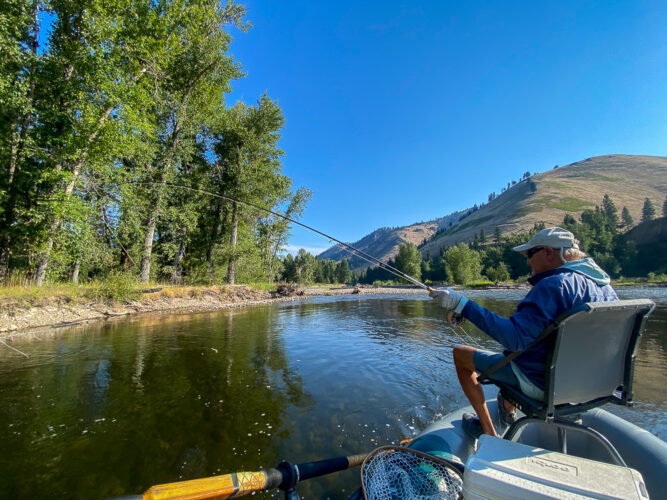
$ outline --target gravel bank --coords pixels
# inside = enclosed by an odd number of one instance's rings
[[[252,289],[243,285],[212,288],[194,289],[185,294],[175,293],[179,290],[158,290],[154,292],[142,294],[141,298],[120,304],[110,304],[99,302],[79,303],[63,297],[54,297],[39,305],[34,306],[19,302],[6,301],[0,305],[0,339],[7,339],[37,329],[56,328],[94,321],[106,320],[117,317],[145,313],[187,313],[244,307],[256,305],[307,299],[314,296],[358,294],[386,294],[407,293],[424,294],[424,290],[412,287],[342,287],[338,288],[308,287],[298,289],[296,294],[284,297],[275,297],[271,293]]]

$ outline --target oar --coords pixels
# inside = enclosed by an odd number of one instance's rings
[[[255,492],[277,488],[289,492],[293,491],[297,482],[343,470],[361,465],[367,454],[344,456],[319,461],[293,465],[288,462],[284,461],[276,467],[256,472],[240,472],[200,479],[157,485],[152,487],[142,495],[135,495],[120,497],[116,499],[135,500],[195,500],[215,498],[221,500],[243,496]]]

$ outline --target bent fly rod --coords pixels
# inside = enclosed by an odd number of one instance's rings
[[[246,205],[271,214],[281,218],[311,231],[337,243],[353,255],[355,255],[372,264],[376,264],[381,268],[417,286],[430,292],[434,289],[428,286],[403,272],[363,251],[356,248],[334,237],[289,217],[257,204],[231,196],[226,194],[216,193],[206,190],[167,182],[161,182],[162,185],[202,193],[211,196]],[[453,328],[452,329],[456,334],[456,327],[460,328],[467,338],[476,345],[479,346],[461,327],[463,319],[460,315],[451,311],[447,316],[448,321]],[[156,182],[144,181],[134,181],[126,184],[144,184],[148,185],[157,184]]]

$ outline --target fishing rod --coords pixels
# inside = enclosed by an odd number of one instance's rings
[[[375,264],[386,271],[411,283],[430,292],[434,289],[428,286],[403,272],[365,252],[354,247],[332,236],[294,219],[257,204],[228,195],[214,192],[199,188],[195,188],[167,182],[137,181],[132,181],[125,184],[150,185],[157,184],[201,193],[249,206],[276,216],[309,230],[339,244],[350,253],[357,256],[370,263]],[[457,326],[461,331],[471,342],[480,347],[482,347],[470,337],[461,326],[463,322],[463,317],[452,311],[447,316],[448,321],[452,327],[452,330],[456,333]],[[460,339],[466,342],[468,340]]]

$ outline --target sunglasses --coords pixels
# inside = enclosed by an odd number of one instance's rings
[[[535,254],[543,250],[544,250],[545,247],[537,247],[529,249],[526,253],[528,258],[528,259],[532,258]]]

